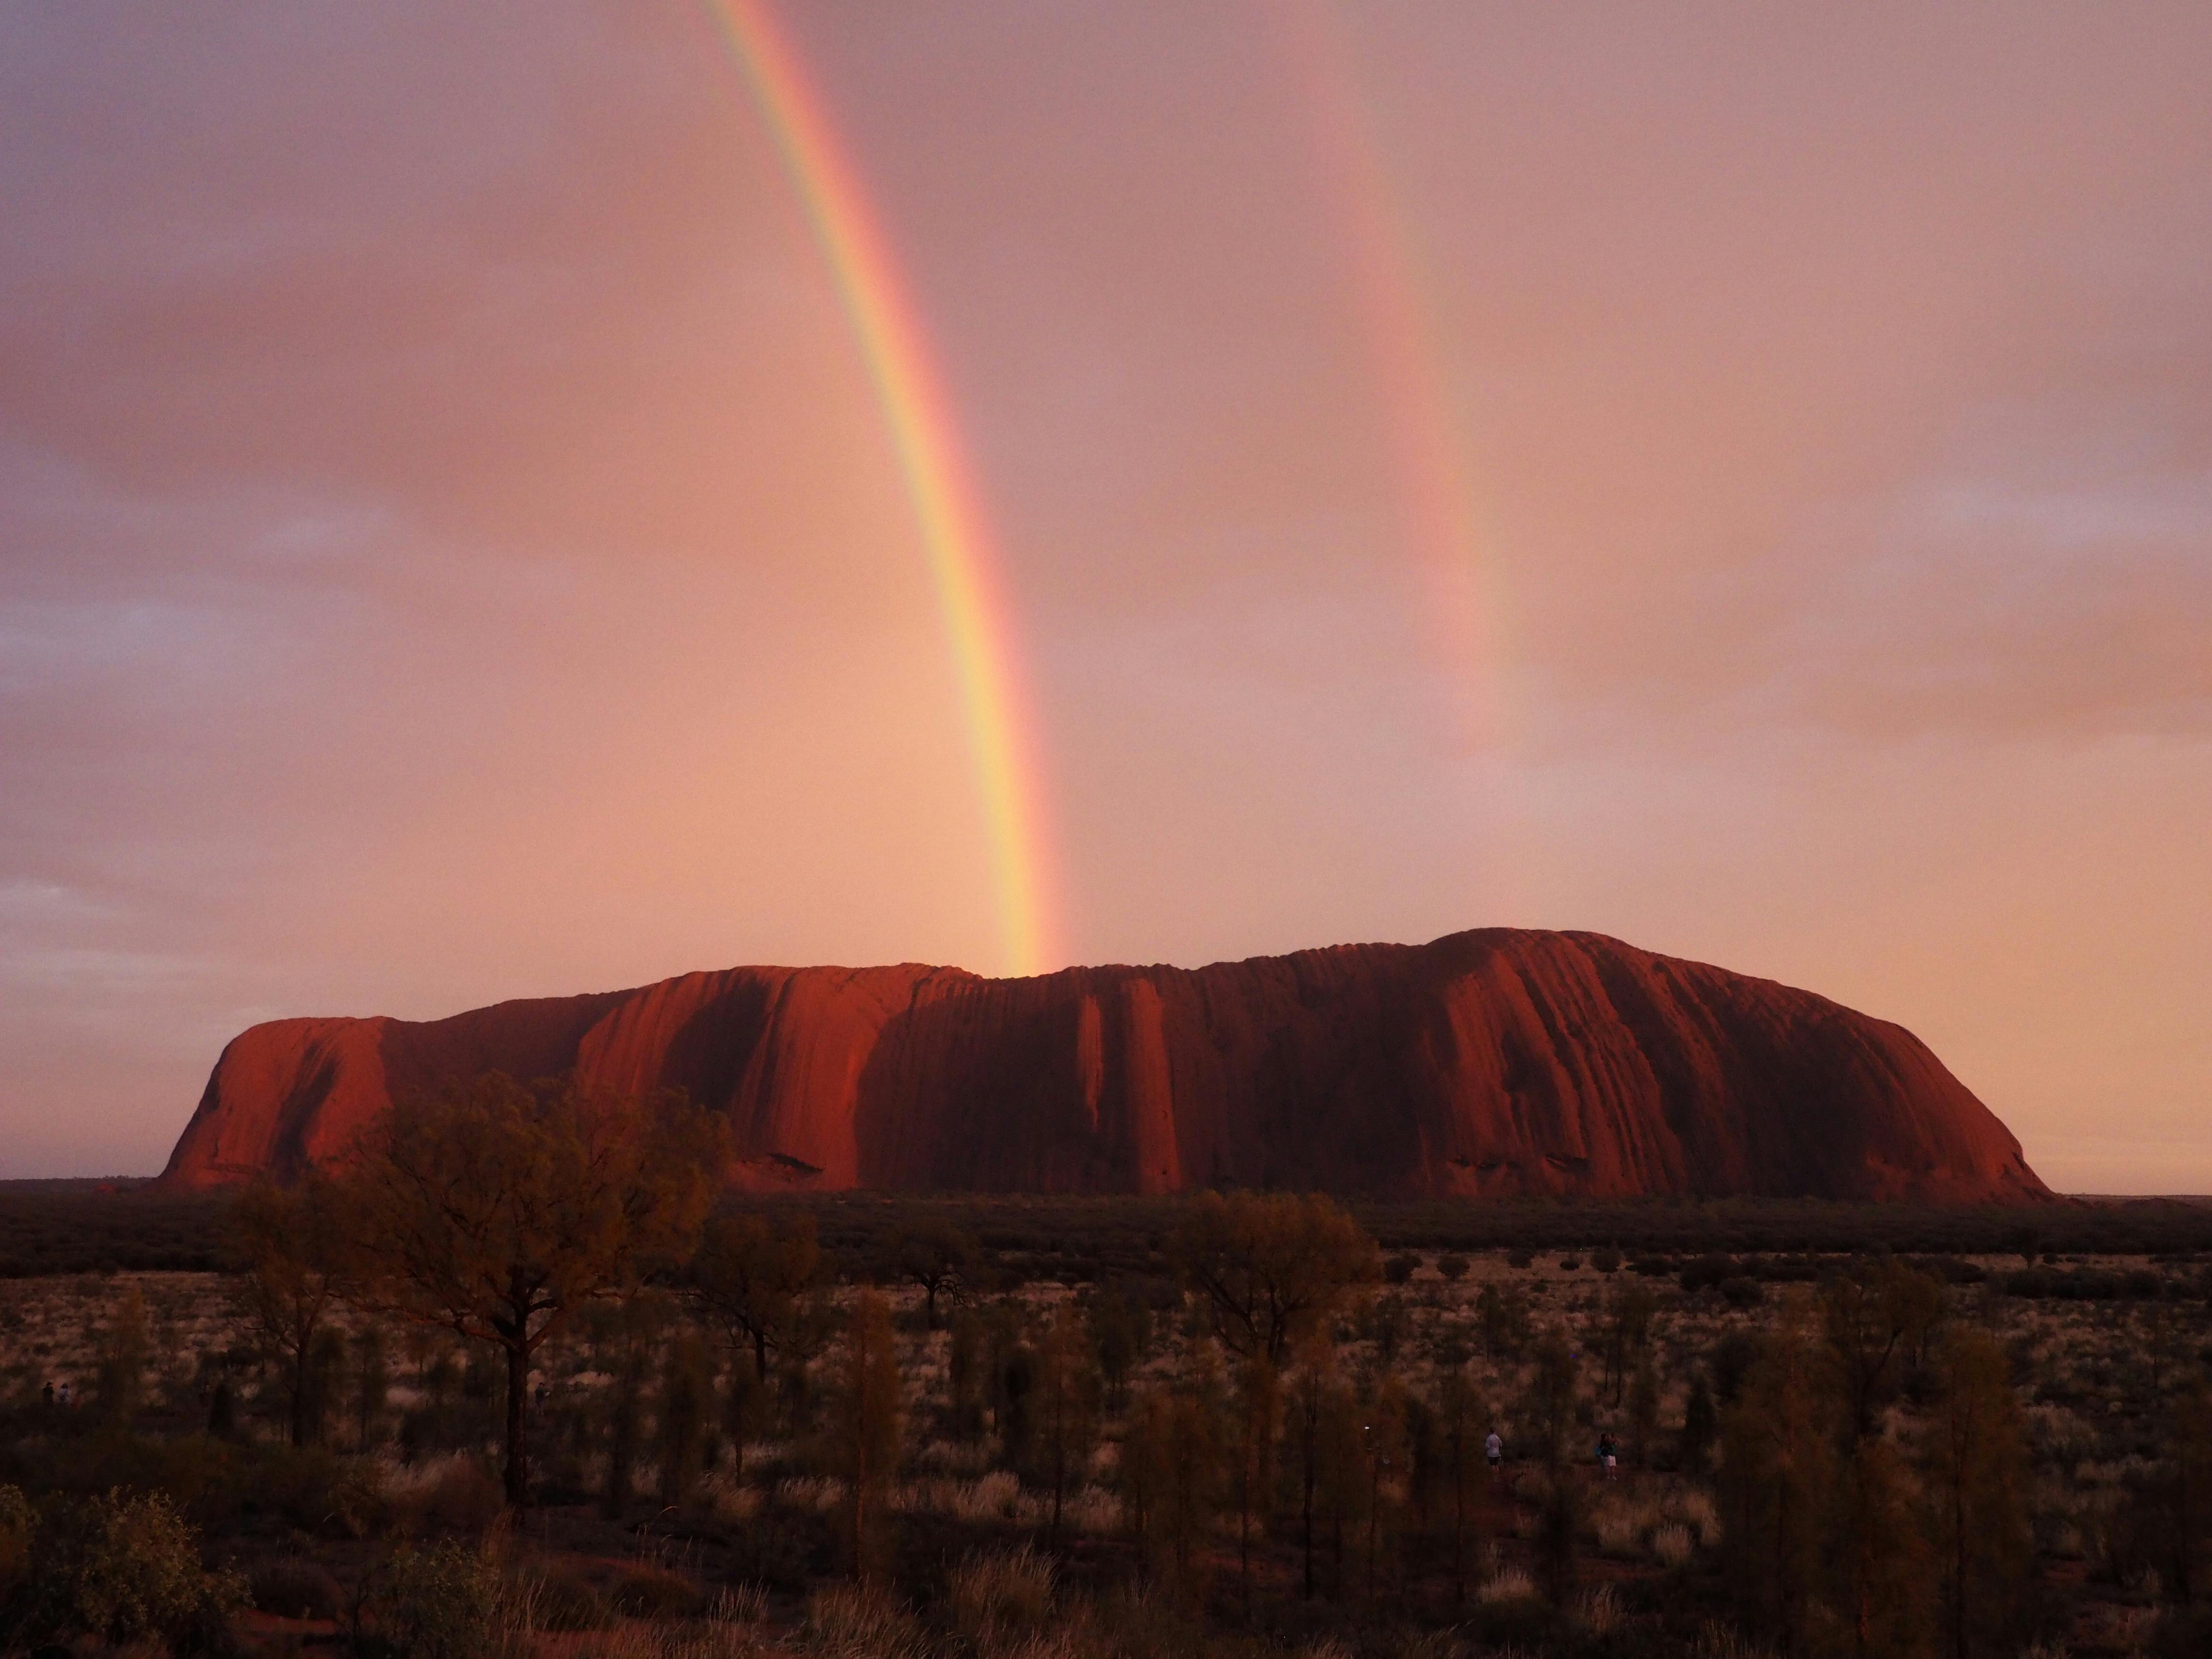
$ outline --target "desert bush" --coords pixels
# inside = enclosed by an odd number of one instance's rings
[[[480,1536],[495,1521],[505,1504],[502,1484],[481,1455],[459,1453],[418,1468],[404,1481],[395,1480],[386,1495],[392,1518],[405,1530],[441,1530],[463,1536]]]
[[[179,1655],[214,1653],[228,1650],[230,1616],[247,1601],[247,1586],[237,1574],[208,1570],[201,1559],[198,1535],[165,1494],[127,1495],[118,1492],[48,1509],[32,1528],[28,1579],[19,1599],[18,1632],[31,1636],[88,1635],[115,1644],[160,1640]]]
[[[507,1644],[499,1577],[494,1567],[479,1552],[457,1541],[445,1541],[422,1550],[404,1545],[390,1560],[366,1601],[368,1620],[386,1651],[396,1659],[493,1659]]]
[[[1400,1252],[1387,1257],[1382,1264],[1383,1279],[1389,1284],[1398,1285],[1408,1282],[1420,1266],[1420,1257],[1410,1252]]]
[[[260,1448],[240,1468],[246,1508],[279,1514],[295,1528],[306,1532],[362,1538],[379,1528],[388,1517],[389,1507],[377,1466],[367,1459],[342,1457],[324,1448],[276,1445]]]

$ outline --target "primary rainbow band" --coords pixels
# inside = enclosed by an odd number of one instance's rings
[[[1026,739],[1007,603],[998,584],[987,523],[951,409],[887,241],[796,53],[764,0],[717,0],[710,7],[745,76],[830,269],[880,404],[917,520],[957,675],[988,830],[1007,971],[1017,975],[1042,971],[1048,947],[1036,766]]]

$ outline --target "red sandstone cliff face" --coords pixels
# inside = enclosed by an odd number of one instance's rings
[[[294,1019],[253,1027],[228,1045],[163,1178],[175,1186],[216,1185],[265,1168],[287,1176],[332,1157],[393,1097],[495,1068],[522,1078],[568,1074],[624,1093],[675,1085],[729,1117],[744,1186],[1155,1193],[1221,1182],[1398,1196],[1762,1194],[1966,1202],[2021,1201],[2046,1195],[2010,1133],[1909,1032],[1802,991],[1646,952],[1597,935],[1486,929],[1415,946],[1348,946],[1197,969],[1106,967],[998,981],[940,967],[749,969],[696,974],[626,993],[503,1004],[443,1020]]]

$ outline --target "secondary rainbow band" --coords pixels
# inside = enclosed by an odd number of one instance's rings
[[[1048,946],[1036,768],[1025,735],[1008,605],[998,582],[988,525],[949,401],[890,246],[801,61],[765,0],[720,0],[712,8],[746,78],[832,274],[874,386],[917,519],[958,679],[990,841],[1007,971],[1020,975],[1042,971]]]
[[[1457,723],[1464,739],[1480,745],[1506,741],[1513,721],[1504,647],[1505,592],[1492,555],[1495,539],[1468,468],[1464,440],[1443,367],[1447,359],[1424,276],[1425,261],[1397,195],[1374,117],[1356,76],[1357,55],[1334,0],[1274,0],[1255,14],[1279,29],[1314,125],[1321,178],[1343,216],[1358,322],[1372,358],[1396,467],[1404,532],[1422,575],[1421,623],[1458,694]]]

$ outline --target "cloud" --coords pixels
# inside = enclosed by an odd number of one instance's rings
[[[979,1],[912,14],[826,4],[790,17],[904,265],[978,463],[1039,702],[1079,953],[1183,960],[1500,921],[1589,926],[1828,988],[1925,1030],[1996,1104],[2055,1134],[2109,1080],[2179,1099],[2211,1076],[2187,1012],[2212,988],[2183,930],[2212,770],[2212,205],[2211,21],[2201,8],[2022,15],[2001,32],[1964,7],[1580,14],[1517,6],[1347,9],[1340,74],[1372,125],[1392,199],[1362,216],[1282,30],[1256,13],[1042,11]],[[501,995],[615,985],[738,959],[930,957],[991,965],[991,882],[958,694],[898,472],[846,318],[742,83],[699,12],[550,5],[509,15],[427,6],[163,20],[87,7],[14,9],[0,28],[0,1115],[125,1122],[152,1164],[229,1030],[276,1010],[434,1012]],[[1398,399],[1359,308],[1377,260],[1408,273],[1483,532],[1475,572],[1429,571],[1407,532]],[[1453,580],[1495,606],[1482,661],[1426,613]],[[57,1133],[37,1167],[114,1167],[106,1132],[76,1162]],[[1473,685],[1510,715],[1472,738],[1455,714]]]

